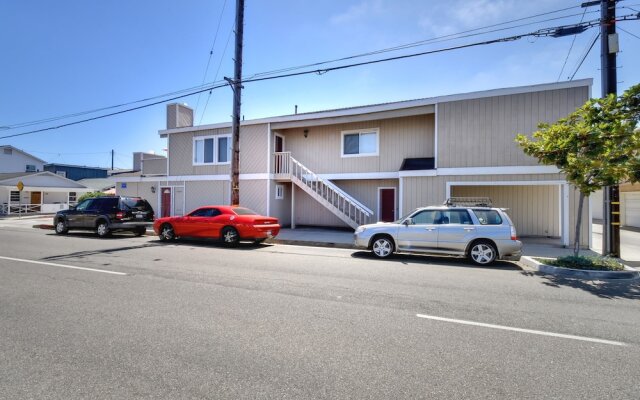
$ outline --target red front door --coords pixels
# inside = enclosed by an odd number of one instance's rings
[[[395,220],[395,189],[391,188],[385,189],[380,189],[380,221],[387,222],[391,222]]]
[[[162,188],[161,199],[161,217],[167,217],[171,215],[171,188]]]

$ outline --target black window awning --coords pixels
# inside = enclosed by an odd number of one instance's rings
[[[400,171],[421,170],[429,170],[435,168],[435,161],[434,157],[428,157],[424,158],[408,158],[404,159],[400,168]]]

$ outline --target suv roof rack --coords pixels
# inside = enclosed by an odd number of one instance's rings
[[[488,197],[450,197],[442,204],[449,206],[486,207],[492,207],[492,200]]]

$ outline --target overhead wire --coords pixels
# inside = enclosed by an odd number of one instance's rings
[[[525,20],[539,17],[569,10],[580,6],[572,6],[516,19],[447,35],[440,36],[425,40],[405,44],[393,47],[331,60],[262,72],[249,76],[253,77],[270,75],[316,66],[343,61],[355,58],[363,57],[420,46],[426,44],[430,44],[454,40],[496,32],[546,22],[553,20],[569,18],[580,14],[568,15],[500,29],[483,32],[479,32],[491,28],[499,26],[506,25]],[[124,107],[192,91],[213,85],[224,82],[215,80],[208,83],[137,100],[89,110],[58,116],[45,118],[33,121],[12,124],[3,126],[2,129],[8,130],[26,127],[80,116]],[[477,33],[469,35],[464,35],[473,32]]]
[[[573,73],[569,78],[569,81],[572,81],[582,65],[586,58],[593,48],[595,44],[600,36],[600,32],[597,32],[594,37],[590,45],[577,65]]]
[[[201,85],[204,85],[208,72],[210,64],[213,54],[217,40],[219,30],[226,5],[227,0],[224,1],[222,8],[218,21],[214,38],[213,43],[211,47],[207,63]],[[194,114],[196,113],[199,105],[200,99],[200,93],[197,99],[196,106],[194,109]]]
[[[319,69],[294,72],[272,76],[268,76],[243,79],[241,83],[246,83],[263,81],[312,74],[316,74],[321,75],[331,71],[335,71],[350,68],[409,58],[455,50],[503,42],[518,40],[524,37],[533,37],[552,36],[560,27],[539,29],[533,32],[495,39],[488,40],[415,53],[408,54],[397,56]],[[20,136],[57,129],[78,124],[109,117],[133,111],[174,100],[190,96],[210,90],[213,90],[230,85],[227,81],[207,88],[194,91],[167,99],[98,116],[54,126],[10,135],[0,136],[0,139]],[[600,20],[598,19],[577,24],[564,26],[562,28],[581,26],[587,29],[600,24]],[[636,19],[640,19],[640,15],[627,15],[616,18],[616,21]],[[596,37],[571,78],[572,80],[597,39],[597,35]]]
[[[640,36],[638,36],[624,29],[619,26],[616,26],[616,29],[618,29],[625,33],[638,39],[640,39]]]
[[[578,34],[576,32],[573,37],[571,44],[566,56],[560,72],[556,81],[557,82],[559,81],[561,77],[573,48]],[[587,11],[589,7],[585,7],[585,8],[580,21],[581,22],[583,21]]]
[[[231,35],[233,31],[233,27],[229,32],[228,36],[224,49],[217,68],[216,73],[214,77],[214,81],[216,81],[218,77],[221,66],[223,61],[230,41]],[[202,120],[203,119],[207,109],[210,100],[212,95],[212,90],[210,90],[206,100],[204,108],[201,115],[199,123],[201,124]],[[195,109],[194,111],[194,116],[195,114]]]

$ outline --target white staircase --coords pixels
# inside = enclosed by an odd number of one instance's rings
[[[291,156],[290,152],[279,152],[275,154],[275,174],[277,179],[289,179],[335,215],[354,229],[361,225],[369,223],[374,212],[346,193],[330,181],[322,178],[317,175]]]

